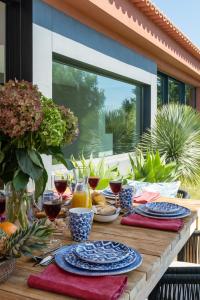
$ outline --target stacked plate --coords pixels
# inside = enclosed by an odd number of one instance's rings
[[[61,247],[57,253],[55,257],[55,261],[59,267],[69,272],[80,275],[87,276],[96,276],[115,275],[125,273],[133,270],[137,268],[141,265],[142,261],[142,257],[136,250],[125,245],[124,244],[112,241],[89,241],[84,243],[68,246]]]
[[[110,188],[106,188],[108,189],[105,189],[102,191],[103,195],[107,198],[115,200],[113,199],[115,199],[115,195],[113,193]]]
[[[149,217],[153,218],[162,219],[172,219],[183,218],[188,216],[192,213],[191,212],[188,208],[172,203],[166,202],[151,202],[153,203],[149,203],[141,205],[140,205],[135,209],[136,213]]]

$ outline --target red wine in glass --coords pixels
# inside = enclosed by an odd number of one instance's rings
[[[57,191],[61,196],[62,199],[62,196],[66,189],[68,184],[67,179],[57,178],[55,175],[54,181],[55,187]]]
[[[49,201],[43,203],[43,207],[45,211],[46,214],[51,222],[53,222],[55,220],[59,213],[61,209],[61,202],[58,198],[57,200],[53,200]]]
[[[110,181],[109,184],[112,191],[115,196],[115,204],[117,207],[117,196],[121,190],[122,186],[122,182],[121,181],[113,180],[114,181]]]
[[[90,176],[88,180],[88,182],[90,186],[94,191],[98,185],[98,184],[100,180],[100,178],[98,177],[94,177]]]
[[[122,186],[122,182],[120,181],[110,181],[110,187],[112,191],[114,194],[118,194],[121,190]]]

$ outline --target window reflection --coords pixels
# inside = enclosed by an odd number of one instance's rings
[[[92,152],[97,157],[122,153],[132,151],[137,142],[140,131],[140,109],[141,87],[131,84],[96,74],[57,62],[53,62],[53,98],[59,104],[64,104],[74,111],[79,118],[80,132],[79,137],[75,143],[63,149],[67,158],[72,154],[76,157],[82,153],[88,158]]]
[[[0,1],[0,84],[3,83],[4,83],[5,71],[5,5],[4,3]]]
[[[169,103],[179,103],[180,101],[180,83],[175,80],[170,78],[168,82],[168,86],[169,96]]]
[[[192,106],[194,108],[196,107],[195,98],[195,92],[196,92],[194,87],[190,85],[185,85],[185,92],[186,100],[186,104]]]

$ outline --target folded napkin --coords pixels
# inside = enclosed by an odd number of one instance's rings
[[[81,299],[92,300],[114,300],[118,299],[123,292],[125,287],[127,283],[127,276],[123,275],[119,276],[104,276],[98,277],[80,276],[69,273],[52,264],[53,265],[48,266],[44,271],[38,274],[30,275],[27,282],[30,287],[48,291],[69,296]]]
[[[159,198],[160,197],[160,193],[156,192],[143,192],[140,196],[134,197],[134,202],[136,203],[145,204],[145,203],[153,201]]]
[[[131,214],[121,219],[121,224],[126,225],[139,227],[155,229],[167,231],[173,231],[177,232],[178,231],[183,227],[184,223],[182,219],[158,219],[150,218],[136,214]]]

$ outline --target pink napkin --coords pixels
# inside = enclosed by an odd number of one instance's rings
[[[134,197],[134,203],[136,203],[145,204],[145,203],[153,201],[159,198],[160,197],[160,193],[156,192],[143,192],[140,196],[136,197]]]
[[[119,298],[123,292],[127,284],[127,276],[123,275],[117,276],[104,276],[98,277],[80,276],[69,273],[52,264],[53,265],[48,266],[44,271],[38,274],[30,275],[27,282],[30,287],[34,288],[48,291],[60,294],[66,295],[80,299],[91,300],[115,300]]]
[[[183,227],[184,223],[182,219],[158,219],[150,218],[136,214],[132,214],[122,218],[121,220],[121,224],[126,225],[139,227],[155,229],[167,231],[173,231],[177,232]]]

